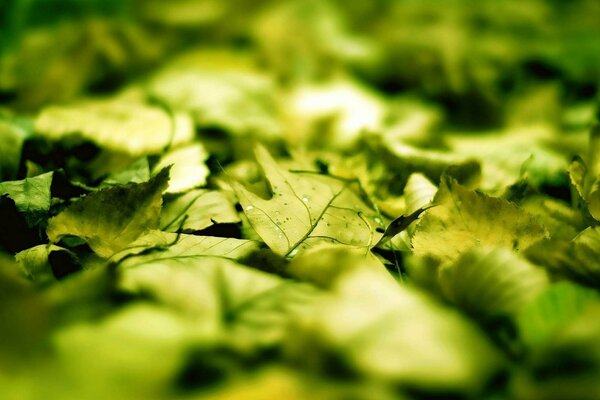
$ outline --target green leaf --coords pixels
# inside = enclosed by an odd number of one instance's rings
[[[235,192],[252,226],[265,242],[274,252],[286,256],[294,255],[295,250],[322,242],[336,243],[368,249],[376,243],[380,235],[375,230],[379,218],[375,210],[368,206],[350,187],[351,183],[330,177],[307,173],[293,173],[282,168],[271,156],[265,148],[258,146],[255,151],[257,160],[270,185],[273,196],[269,199],[264,199],[248,190],[238,183],[234,183]]]
[[[88,140],[105,149],[115,152],[136,156],[159,153],[170,144],[178,144],[187,142],[193,138],[193,129],[191,121],[185,114],[176,114],[171,116],[162,109],[122,99],[110,100],[89,100],[70,105],[45,107],[35,121],[35,129],[40,135],[53,140],[60,140],[73,136]]]
[[[549,285],[547,273],[506,248],[474,248],[465,252],[452,264],[442,267],[439,271],[439,284],[445,296],[453,302],[468,312],[487,318],[511,316],[517,313]]]
[[[34,376],[46,378],[46,382],[41,385],[36,382],[38,392],[45,393],[52,398],[58,392],[60,397],[71,397],[95,399],[115,397],[128,398],[152,398],[172,384],[185,357],[186,350],[196,341],[204,338],[189,320],[163,307],[141,303],[137,303],[122,307],[102,319],[72,325],[55,333],[51,339],[53,362],[44,364],[46,368],[36,372]],[[67,385],[59,376],[70,376],[70,381]],[[110,385],[98,380],[99,375],[110,381]],[[150,358],[161,362],[149,362]]]
[[[168,193],[181,193],[202,186],[206,185],[206,180],[210,172],[205,163],[208,157],[208,154],[201,143],[194,143],[183,147],[179,147],[171,150],[163,156],[153,170],[157,172],[166,167],[171,166],[169,186],[166,191]]]
[[[553,284],[548,288],[532,302],[527,305],[520,310],[517,317],[517,327],[520,339],[525,343],[527,347],[534,350],[545,346],[551,341],[553,336],[567,324],[577,318],[590,304],[599,302],[600,298],[596,291],[565,281]]]
[[[151,231],[131,243],[125,248],[111,257],[112,262],[119,262],[121,266],[128,267],[167,260],[184,262],[209,257],[239,259],[258,249],[258,243],[250,240],[218,237],[168,233],[160,231]]]
[[[201,189],[190,191],[173,199],[166,201],[161,212],[160,223],[161,229],[171,232],[179,230],[187,233],[200,231],[216,224],[225,224],[240,223],[241,220],[233,204],[232,196],[228,196],[226,192],[214,190],[208,190]]]
[[[15,259],[24,273],[30,280],[43,285],[64,277],[69,274],[82,269],[75,254],[64,248],[49,244],[47,245],[39,245],[29,249],[20,252],[15,255]]]
[[[514,204],[503,200],[468,190],[451,179],[444,179],[433,201],[438,206],[430,209],[421,220],[412,239],[412,246],[415,254],[421,256],[430,255],[443,262],[449,262],[458,258],[461,253],[473,247],[488,245],[510,248],[516,250],[523,250],[547,236],[546,230],[530,215],[523,211]]]
[[[51,203],[51,186],[53,178],[53,172],[49,172],[44,174],[18,181],[12,181],[0,182],[0,195],[6,194],[14,201],[18,211],[24,213],[28,226],[31,227],[38,225],[46,219]]]
[[[85,240],[94,252],[102,257],[107,258],[122,249],[145,232],[158,227],[162,198],[162,192],[167,188],[169,177],[169,168],[163,170],[148,182],[138,184],[134,183],[100,190],[75,201],[60,213],[48,221],[47,235],[52,242],[56,242],[66,236],[76,236]]]

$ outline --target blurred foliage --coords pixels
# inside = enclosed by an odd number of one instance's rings
[[[598,92],[600,83],[600,3],[596,0],[464,0],[343,2],[339,0],[239,1],[207,0],[4,0],[0,6],[0,397],[10,399],[518,399],[598,399],[600,395],[600,185]]]

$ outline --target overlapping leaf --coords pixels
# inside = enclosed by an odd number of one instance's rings
[[[229,224],[241,222],[232,200],[225,192],[213,190],[206,190],[200,189],[191,191],[165,203],[161,212],[160,225],[162,229],[171,232],[179,230],[186,232],[191,232],[200,231],[215,224]]]
[[[98,255],[108,258],[118,251],[124,248],[143,233],[158,226],[162,199],[162,192],[166,189],[169,179],[169,169],[164,169],[148,182],[138,184],[134,183],[100,190],[74,202],[56,216],[50,219],[48,223],[47,234],[51,241],[56,242],[67,235],[81,237]]]

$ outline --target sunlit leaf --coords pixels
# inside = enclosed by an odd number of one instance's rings
[[[193,137],[192,122],[186,114],[177,114],[172,117],[160,108],[118,99],[116,100],[90,100],[71,105],[57,106],[49,106],[42,111],[35,121],[35,130],[44,137],[55,140],[71,137],[80,137],[95,143],[102,148],[135,156],[148,154],[159,153],[169,144],[176,144],[189,141]]]
[[[279,166],[265,148],[259,146],[256,150],[256,158],[269,182],[272,193],[271,199],[264,199],[246,189],[237,182],[234,187],[244,211],[253,227],[269,247],[277,253],[287,256],[293,255],[295,250],[320,242],[338,243],[367,249],[376,243],[376,238],[380,235],[375,231],[377,214],[350,188],[350,183],[329,177],[311,174],[293,173]]]

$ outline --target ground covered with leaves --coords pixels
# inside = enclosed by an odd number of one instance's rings
[[[594,0],[564,2],[535,0],[354,2],[303,0],[280,2],[197,0],[116,1],[7,1],[0,10],[0,399],[497,399],[600,399],[600,129],[597,124],[597,96],[600,79],[600,5]]]

